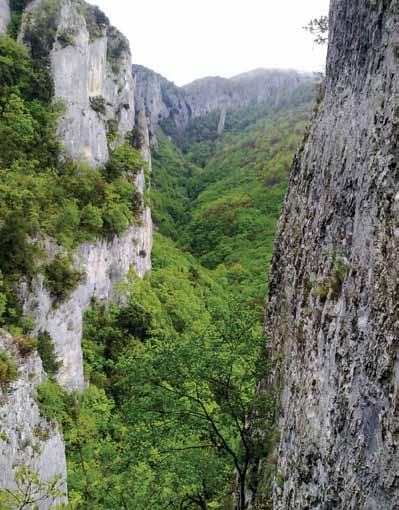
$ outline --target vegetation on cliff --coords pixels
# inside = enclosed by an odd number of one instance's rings
[[[179,147],[161,133],[154,155],[153,187],[150,199],[157,228],[152,273],[140,281],[133,275],[123,289],[125,306],[94,304],[86,314],[83,344],[86,375],[91,384],[82,394],[67,394],[53,379],[59,367],[50,337],[42,331],[36,345],[49,378],[37,388],[37,399],[42,415],[49,420],[57,420],[63,432],[67,448],[71,509],[99,510],[230,509],[235,495],[241,509],[245,509],[245,486],[251,486],[249,461],[256,451],[266,457],[272,446],[276,404],[267,394],[256,395],[256,383],[269,372],[262,329],[262,307],[267,289],[267,277],[276,225],[286,188],[291,160],[303,134],[309,114],[311,91],[307,90],[277,111],[252,107],[227,117],[225,135],[218,137],[214,114],[192,124]],[[9,37],[0,38],[0,326],[4,325],[13,333],[28,334],[33,324],[22,316],[15,284],[40,272],[56,304],[68,297],[84,275],[72,268],[72,250],[83,241],[122,234],[143,207],[135,192],[134,179],[143,162],[128,137],[125,144],[114,150],[106,167],[96,170],[67,159],[56,137],[56,122],[64,107],[52,101],[52,83],[41,57],[46,53],[35,37],[37,58],[33,61],[24,47]],[[0,385],[6,386],[17,377],[17,367],[5,353],[0,353]],[[48,261],[41,244],[49,237],[60,246],[60,254]],[[248,419],[251,414],[264,424],[259,436],[249,427]],[[14,10],[13,31],[19,22],[18,10]],[[97,19],[95,25],[101,28],[102,21]],[[27,473],[28,482],[36,475]]]
[[[15,282],[23,276],[30,277],[44,270],[51,289],[59,299],[63,297],[72,283],[72,270],[66,267],[60,272],[60,264],[55,268],[56,260],[47,266],[41,248],[42,240],[49,236],[67,250],[71,250],[83,241],[122,233],[132,222],[142,208],[141,199],[135,192],[134,178],[143,162],[138,152],[129,141],[114,151],[109,162],[104,169],[94,170],[83,164],[70,161],[64,156],[56,134],[56,123],[64,105],[54,102],[48,94],[50,78],[43,67],[37,68],[28,54],[26,48],[8,37],[1,37],[0,42],[0,275],[0,324],[25,332],[26,328],[22,322],[17,300],[14,293]],[[69,270],[71,278],[63,278]]]

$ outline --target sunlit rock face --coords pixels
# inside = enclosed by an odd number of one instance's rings
[[[270,108],[283,106],[287,102],[292,102],[293,95],[308,84],[313,84],[320,78],[316,75],[311,73],[300,73],[289,70],[270,70],[260,69],[228,79],[217,77],[210,77],[198,80],[183,87],[178,87],[160,75],[142,66],[133,65],[133,73],[136,83],[136,96],[137,109],[145,112],[149,123],[151,136],[154,136],[158,127],[167,127],[166,131],[181,133],[188,127],[193,120],[207,115],[214,112],[220,113],[220,117],[218,129],[220,135],[223,131],[227,113],[256,104],[268,105]]]
[[[127,134],[137,139],[136,145],[151,171],[151,159],[148,130],[145,116],[136,114],[134,83],[131,71],[131,55],[127,41],[108,21],[101,11],[79,0],[62,0],[58,2],[30,1],[23,16],[19,40],[35,55],[34,44],[42,43],[41,51],[47,51],[49,69],[54,82],[55,98],[63,103],[63,114],[59,120],[58,131],[64,147],[63,157],[79,161],[93,167],[100,167],[108,161],[110,151],[124,141]],[[47,290],[40,275],[30,282],[22,282],[19,290],[24,312],[36,322],[34,333],[47,332],[53,340],[56,354],[61,365],[56,379],[68,391],[83,390],[88,383],[84,378],[81,341],[84,311],[91,306],[93,298],[104,304],[112,299],[120,300],[118,285],[124,282],[130,270],[142,278],[151,268],[152,232],[151,210],[144,204],[143,211],[123,235],[82,244],[73,253],[73,265],[83,275],[79,285],[64,302],[56,303]],[[0,350],[5,349],[17,358],[20,375],[6,396],[0,393],[0,432],[8,441],[0,441],[0,488],[12,488],[16,465],[28,463],[42,480],[49,480],[54,474],[61,474],[61,484],[66,488],[66,462],[63,442],[56,423],[48,423],[40,417],[35,400],[36,388],[46,377],[39,358],[33,354],[23,359],[18,358],[12,338],[2,333],[0,337]],[[63,249],[49,239],[42,242],[48,262]],[[143,201],[147,185],[143,167],[136,177],[136,189]],[[35,437],[38,427],[45,429],[45,440],[36,441]],[[0,18],[6,19],[3,12],[7,4],[0,0]],[[38,40],[30,35],[39,26],[41,31]],[[39,504],[40,510],[51,508],[47,500]],[[28,443],[34,445],[34,456]]]
[[[7,26],[10,21],[11,17],[10,13],[10,9],[9,5],[8,0],[0,0],[0,35],[2,35],[6,32]]]
[[[399,388],[398,342],[399,338],[399,188],[398,149],[399,45],[399,10],[395,1],[332,0],[330,16],[330,35],[325,92],[304,145],[296,157],[277,237],[266,317],[274,368],[274,382],[281,391],[281,437],[274,494],[274,509],[361,510],[391,510],[399,508],[399,424],[398,420]],[[263,473],[261,468],[259,475],[259,489],[254,498],[254,508],[260,508],[268,496],[261,490]]]
[[[14,476],[23,467],[28,468],[31,472],[38,473],[42,482],[52,482],[58,475],[61,480],[59,487],[66,494],[66,464],[64,443],[57,424],[41,417],[35,399],[37,385],[44,381],[46,376],[43,372],[41,360],[37,354],[33,352],[24,356],[20,355],[16,346],[17,340],[3,330],[0,330],[0,352],[6,350],[18,367],[18,379],[8,387],[0,389],[0,489],[6,488],[12,491],[17,491]],[[40,510],[54,509],[54,504],[65,502],[67,497],[62,497],[55,501],[50,497],[40,503]]]
[[[37,25],[40,19],[47,16],[49,22],[56,34],[50,51],[51,73],[54,81],[55,97],[63,102],[65,111],[59,125],[59,133],[63,141],[68,156],[76,160],[82,160],[93,166],[100,166],[108,160],[109,148],[107,142],[107,136],[112,122],[113,129],[118,131],[120,141],[134,127],[134,86],[131,70],[131,55],[127,39],[110,25],[108,19],[96,8],[84,3],[71,0],[60,0],[55,22],[52,13],[46,12],[46,3],[42,0],[34,0],[28,7],[23,20],[20,40],[30,46],[29,29]]]

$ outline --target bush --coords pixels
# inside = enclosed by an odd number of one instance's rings
[[[128,207],[124,204],[115,204],[109,206],[104,213],[104,220],[107,227],[108,232],[112,234],[121,234],[126,230],[130,223],[130,211]]]
[[[20,336],[15,338],[15,341],[19,352],[22,357],[28,356],[29,355],[36,350],[38,346],[37,339],[33,337],[29,336]]]
[[[93,110],[99,114],[104,115],[106,114],[106,104],[105,100],[103,96],[92,96],[94,97],[90,97],[90,105]]]
[[[111,154],[110,160],[106,166],[106,174],[109,179],[115,179],[125,174],[135,176],[145,164],[145,163],[138,150],[134,148],[127,143],[125,143],[114,150]]]
[[[57,420],[61,427],[69,418],[69,408],[72,407],[73,401],[73,397],[64,390],[53,380],[49,379],[37,387],[37,395],[36,400],[38,404],[41,416],[49,420]]]
[[[101,233],[103,225],[102,213],[100,209],[90,204],[89,204],[83,208],[81,216],[81,222],[83,227],[89,232],[96,234]]]
[[[54,344],[48,332],[42,332],[38,334],[37,343],[37,349],[39,354],[42,361],[43,368],[48,375],[54,376],[58,371],[62,364],[62,362],[58,361],[55,353]]]
[[[18,371],[17,367],[15,363],[11,358],[6,351],[2,350],[4,351],[0,351],[0,387],[4,390],[14,381],[18,378]]]
[[[58,40],[62,47],[64,48],[75,44],[75,40],[72,34],[71,34],[65,30],[63,30],[58,36]]]
[[[45,282],[46,286],[49,290],[52,297],[55,298],[56,302],[61,302],[67,299],[70,295],[77,287],[81,281],[83,276],[82,273],[77,271],[72,268],[70,258],[57,255],[54,259],[45,269]]]

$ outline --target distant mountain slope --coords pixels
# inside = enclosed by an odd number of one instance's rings
[[[207,77],[196,81],[183,87],[178,87],[160,75],[142,66],[134,65],[133,72],[136,82],[136,101],[138,109],[145,111],[153,137],[159,127],[176,140],[190,125],[194,120],[215,112],[218,114],[217,121],[217,132],[222,133],[229,113],[254,105],[264,105],[277,108],[285,104],[299,90],[308,88],[320,80],[320,76],[315,73],[301,73],[291,70],[258,69],[229,79],[218,77]]]

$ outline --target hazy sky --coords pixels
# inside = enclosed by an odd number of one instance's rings
[[[328,13],[329,0],[90,0],[105,11],[113,24],[129,37],[132,49],[134,62],[151,68],[180,85],[204,76],[217,75],[228,77],[260,67],[273,68],[292,68],[300,70],[324,70],[325,50],[317,47],[312,42],[312,38],[302,28],[311,18]]]

